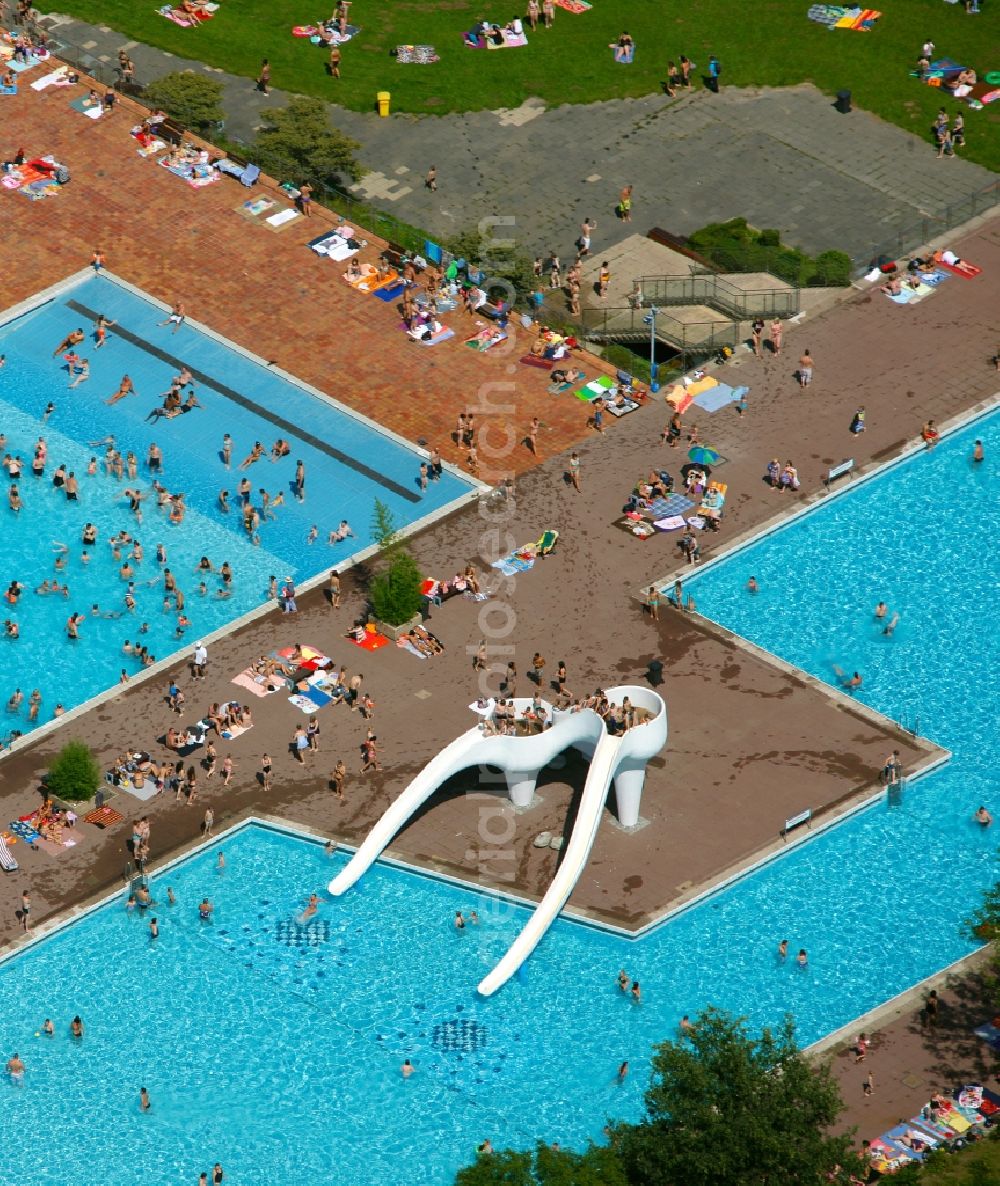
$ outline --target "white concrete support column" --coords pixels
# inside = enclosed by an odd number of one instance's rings
[[[505,770],[505,775],[511,800],[515,808],[527,808],[531,806],[534,796],[538,769],[528,770]]]
[[[639,821],[641,803],[646,767],[646,761],[626,759],[615,773],[614,780],[618,821],[621,826],[628,828],[635,827]]]

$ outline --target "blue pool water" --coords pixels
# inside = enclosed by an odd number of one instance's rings
[[[8,360],[0,373],[0,431],[7,436],[4,452],[24,459],[19,486],[25,508],[16,516],[7,506],[8,473],[0,470],[3,541],[0,588],[18,579],[27,590],[16,607],[4,602],[2,617],[16,620],[22,634],[18,642],[2,641],[3,703],[16,686],[43,692],[42,722],[59,701],[68,709],[118,681],[122,666],[134,674],[139,664],[121,654],[124,641],[134,642],[142,622],[150,626],[142,641],[160,659],[266,600],[269,576],[306,580],[371,543],[370,526],[375,498],[387,503],[401,527],[450,504],[470,490],[469,484],[447,472],[424,493],[419,490],[419,456],[393,439],[279,377],[232,348],[187,325],[172,334],[159,308],[108,278],[94,276],[28,314],[0,327],[0,351]],[[247,470],[257,507],[260,487],[286,500],[261,527],[259,547],[247,540],[238,509],[224,515],[216,497],[226,487],[236,508],[239,464],[258,439],[268,448],[281,436],[291,442],[291,455],[276,463],[262,459]],[[217,385],[194,381],[200,408],[179,417],[146,423],[149,412],[160,404],[181,362]],[[185,492],[188,511],[183,525],[171,525],[157,506],[145,460],[153,440],[164,450],[163,483],[171,492]],[[108,540],[123,528],[140,540],[146,556],[136,568],[136,611],[124,613],[125,586]],[[167,562],[186,597],[187,642],[175,638],[176,614],[163,612],[163,586],[154,551],[160,542],[167,546]],[[137,480],[85,474],[91,457],[103,462],[104,446],[93,445],[112,433],[123,456],[131,450],[139,461]],[[90,362],[90,379],[70,391],[66,364],[51,352],[78,325],[91,335],[76,351]],[[220,579],[210,576],[203,595],[194,568],[203,554],[218,568],[227,559],[235,572],[232,598],[219,599]],[[50,480],[60,462],[75,472],[81,487],[79,503],[70,503]],[[117,322],[104,348],[94,349],[93,324],[80,309],[100,312]],[[30,475],[34,445],[40,434],[48,441],[48,466],[42,479]],[[129,485],[146,491],[142,525],[136,523],[123,492]],[[67,642],[63,625],[74,610],[88,615],[78,643]],[[80,532],[87,521],[99,527],[99,541],[85,566]],[[36,596],[33,589],[54,577],[71,588],[69,598]],[[105,402],[127,372],[139,393],[109,406]],[[306,464],[306,498],[297,502],[291,487],[298,458]],[[345,518],[357,536],[329,547],[326,537]],[[29,727],[26,710],[0,723],[0,734]],[[233,437],[232,470],[225,470],[219,453],[226,431]],[[70,546],[67,569],[55,572],[56,543]],[[94,603],[105,613],[123,613],[121,618],[89,617]],[[336,395],[336,363],[331,359],[331,394]],[[57,405],[45,424],[40,421],[49,402]],[[320,530],[318,543],[308,543],[313,524]]]
[[[864,697],[954,750],[951,764],[750,874],[633,942],[565,919],[557,922],[519,978],[486,1001],[474,989],[526,919],[523,908],[388,866],[375,867],[345,898],[323,901],[316,926],[302,937],[292,924],[307,895],[324,887],[347,858],[266,829],[250,828],[224,841],[228,868],[218,876],[212,848],[153,882],[156,897],[173,885],[178,906],[157,909],[163,937],[152,947],[141,920],[126,915],[121,900],[0,966],[0,1055],[18,1049],[29,1066],[25,1088],[0,1083],[11,1132],[47,1131],[44,1157],[28,1141],[7,1143],[5,1171],[22,1186],[48,1182],[55,1163],[65,1186],[127,1186],[139,1164],[149,1186],[174,1186],[219,1159],[239,1186],[269,1186],[294,1172],[302,1182],[348,1181],[359,1186],[447,1183],[481,1139],[526,1147],[538,1138],[577,1145],[600,1135],[606,1116],[639,1116],[651,1046],[708,1003],[744,1014],[755,1027],[794,1013],[802,1043],[814,1041],[969,951],[959,926],[996,874],[996,836],[972,824],[971,812],[983,800],[1000,814],[986,765],[997,746],[996,643],[992,620],[1000,569],[991,549],[996,501],[995,468],[966,465],[973,435],[983,438],[988,457],[1000,456],[997,416],[734,557],[695,581],[699,606],[823,677],[833,661],[865,673]],[[899,609],[903,619],[891,641],[873,631],[870,610],[880,598]],[[810,953],[806,972],[775,960],[780,937]],[[621,996],[613,982],[622,965],[644,986],[640,1006]],[[213,926],[200,926],[194,905],[207,893],[217,906]],[[454,932],[453,911],[476,908],[482,926]],[[76,1011],[89,1025],[86,1040],[75,1046],[65,1034]],[[154,1113],[140,1117],[136,1102],[142,1084],[152,1093]],[[60,1028],[53,1041],[32,1036],[46,1015]],[[613,1081],[624,1057],[633,1070],[624,1088]],[[757,599],[742,592],[750,572],[762,585]],[[407,1056],[418,1070],[406,1083],[397,1070]],[[790,768],[807,798],[809,776]]]

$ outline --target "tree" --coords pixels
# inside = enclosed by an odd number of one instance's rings
[[[255,161],[267,172],[280,181],[289,181],[297,185],[308,182],[319,192],[342,186],[345,179],[355,183],[366,173],[354,155],[361,145],[331,127],[327,105],[320,100],[297,96],[285,107],[268,112],[265,116],[267,122],[258,134],[253,146]]]
[[[651,1084],[646,1094],[646,1118],[637,1125],[618,1124],[612,1128],[612,1145],[618,1150],[630,1186],[813,1186],[841,1166],[844,1172],[861,1167],[852,1149],[852,1135],[831,1135],[829,1131],[844,1108],[829,1066],[813,1066],[797,1048],[790,1016],[775,1031],[766,1027],[758,1038],[749,1033],[745,1021],[709,1007],[681,1040],[664,1042],[655,1048]]]
[[[407,548],[400,542],[394,517],[390,508],[380,500],[375,499],[371,529],[372,536],[381,548],[386,564],[372,579],[369,586],[369,598],[376,617],[392,626],[398,626],[408,621],[418,613],[421,607],[423,578],[415,560]]]
[[[190,71],[178,71],[166,75],[145,87],[144,96],[151,105],[163,108],[169,115],[188,128],[206,130],[224,121],[224,112],[221,105],[223,88],[220,83],[201,74]]]
[[[517,249],[513,240],[505,237],[507,229],[503,223],[496,223],[495,234],[487,234],[478,229],[464,231],[450,238],[445,245],[452,254],[487,273],[486,293],[489,298],[507,301],[509,305],[517,303],[523,305],[536,284],[531,258]]]
[[[62,800],[75,802],[88,800],[94,797],[101,780],[101,770],[90,748],[81,741],[69,741],[58,753],[45,779],[45,784],[51,793]]]
[[[454,1186],[627,1186],[627,1181],[614,1149],[592,1145],[582,1153],[552,1147],[539,1143],[534,1153],[510,1150],[478,1154],[476,1163],[459,1171]]]
[[[984,891],[982,904],[970,918],[964,921],[964,929],[966,936],[976,944],[990,944],[990,959],[989,970],[984,979],[986,988],[995,1004],[1000,1006],[1000,883],[996,883]]]

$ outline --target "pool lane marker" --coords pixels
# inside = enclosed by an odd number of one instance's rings
[[[205,387],[209,388],[254,414],[327,455],[384,488],[413,503],[421,502],[420,495],[396,482],[292,423],[277,415],[231,388],[216,381],[206,374],[189,366],[179,359],[117,324],[113,334],[178,370],[186,366],[194,378]],[[69,308],[92,321],[97,322],[98,313],[70,298],[66,303]]]

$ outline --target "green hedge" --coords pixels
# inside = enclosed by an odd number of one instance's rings
[[[711,224],[693,233],[688,240],[689,247],[707,258],[723,272],[769,272],[781,279],[798,287],[825,286],[843,287],[851,283],[851,262],[848,254],[838,251],[827,251],[814,258],[797,249],[781,244],[779,232],[773,229],[758,230],[749,226],[744,218],[736,218],[723,223]]]

